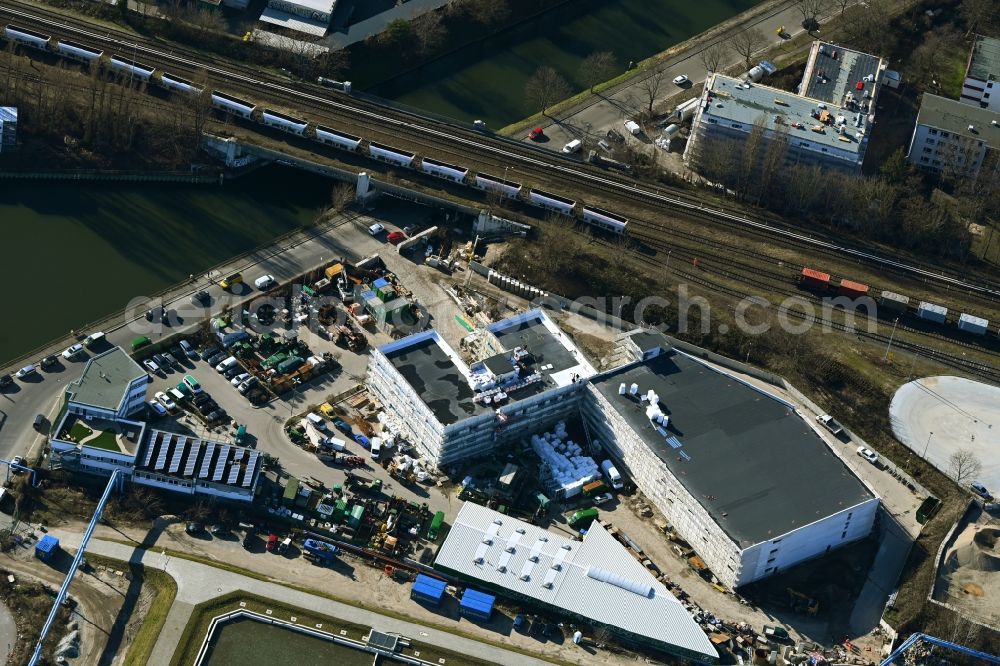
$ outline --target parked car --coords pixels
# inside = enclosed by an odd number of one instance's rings
[[[164,352],[163,356],[166,362],[170,365],[179,367],[180,363],[177,357],[171,352]],[[183,355],[180,356],[183,357]]]
[[[593,498],[593,503],[596,505],[600,505],[610,501],[615,497],[610,493],[603,493],[598,495]]]
[[[212,398],[208,394],[204,393],[199,393],[193,398],[193,402],[196,406],[200,407],[205,404],[212,402]]]
[[[399,244],[406,239],[406,234],[400,231],[395,231],[387,234],[387,240],[390,244],[395,245]]]
[[[161,366],[161,368],[168,369],[169,364],[166,358],[163,354],[159,353],[155,353],[152,358],[157,364]]]
[[[981,482],[975,481],[970,484],[970,490],[977,495],[988,502],[993,501],[993,496]]]
[[[58,366],[58,360],[55,355],[51,355],[42,359],[40,363],[42,369],[47,370]]]
[[[827,414],[817,416],[817,421],[829,430],[834,436],[839,436],[843,431],[843,426],[831,416]]]
[[[313,412],[309,412],[306,416],[307,421],[311,424],[318,430],[321,432],[325,432],[327,429],[327,424],[325,419],[319,415]]]
[[[385,229],[384,225],[379,223],[375,223],[368,227],[368,231],[371,236],[377,236],[382,233]]]
[[[227,369],[222,373],[227,380],[231,380],[235,376],[243,371],[243,367],[237,364]]]
[[[277,282],[273,275],[268,274],[260,277],[255,280],[254,284],[257,289],[261,291],[265,291],[271,288],[277,284]]]
[[[143,361],[144,367],[150,372],[154,374],[160,374],[160,368],[158,364],[152,359],[147,359]]]
[[[202,290],[191,296],[191,304],[198,306],[206,306],[210,304],[211,298],[208,292],[204,290]]]
[[[204,527],[201,523],[195,522],[189,522],[186,524],[185,531],[189,534],[199,534],[204,532]]]
[[[333,421],[333,426],[345,434],[352,435],[352,429],[351,425],[344,421],[339,419]]]
[[[566,154],[570,154],[578,152],[581,150],[583,144],[582,140],[578,139],[574,139],[564,145],[562,152]]]
[[[274,552],[279,544],[279,538],[277,534],[271,533],[268,538],[266,544],[266,550],[270,552]]]
[[[177,407],[176,403],[164,392],[160,391],[161,392],[156,392],[154,396],[157,401],[161,404],[168,410],[172,411],[176,409]]]
[[[520,633],[525,626],[525,618],[523,614],[517,613],[513,620],[513,628]]]
[[[63,358],[70,360],[80,355],[84,351],[84,347],[80,344],[74,344],[67,348],[62,354]]]
[[[104,340],[106,333],[98,331],[93,333],[89,335],[84,339],[82,344],[86,347],[89,348]]]
[[[10,374],[5,374],[0,377],[0,388],[3,388],[13,384],[14,381]]]
[[[221,351],[219,347],[214,345],[210,345],[202,351],[201,356],[202,358],[207,359]]]
[[[689,76],[682,74],[677,76],[673,79],[673,83],[678,86],[686,84],[689,80]]]
[[[35,418],[33,424],[33,428],[37,431],[42,431],[47,421],[46,417],[42,414],[38,414]]]
[[[193,346],[186,340],[181,340],[178,344],[183,353],[188,358],[192,360],[196,360],[200,357]]]
[[[874,465],[878,462],[878,454],[871,450],[863,446],[859,446],[857,450],[857,454],[868,461]]]
[[[210,366],[215,367],[228,356],[225,352],[218,351],[210,355],[203,355],[203,357]]]
[[[37,367],[33,364],[29,364],[19,369],[15,374],[15,378],[22,379],[31,375],[37,373]]]
[[[357,443],[365,448],[370,448],[370,440],[365,436],[361,434],[354,435],[354,439]]]
[[[259,380],[255,377],[251,377],[245,381],[238,386],[238,392],[243,395],[244,395],[259,384]]]
[[[539,141],[543,139],[545,135],[542,127],[534,127],[529,133],[527,139],[534,141]]]
[[[642,133],[642,129],[639,124],[632,120],[628,120],[624,122],[624,126],[633,136],[637,136]]]
[[[151,400],[147,403],[152,413],[157,416],[164,416],[168,414],[166,407],[157,400]]]
[[[234,376],[230,381],[231,385],[235,387],[247,380],[251,375],[245,371]]]

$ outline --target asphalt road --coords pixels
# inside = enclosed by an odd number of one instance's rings
[[[612,127],[632,142],[650,143],[660,132],[654,128],[644,128],[644,133],[632,138],[623,126],[625,121],[637,118],[649,106],[648,94],[641,89],[641,75],[595,102],[590,99],[541,125],[548,140],[538,145],[559,152],[567,142],[578,138],[595,143]],[[769,38],[765,50],[785,41],[775,33],[778,27],[785,26],[787,36],[793,37],[805,32],[801,26],[802,16],[794,3],[784,3],[763,15],[755,16],[715,39],[696,37],[693,45],[672,58],[668,58],[658,67],[667,73],[656,97],[654,107],[686,90],[699,89],[710,74],[697,56],[716,42],[725,44],[730,35],[754,27],[759,29]],[[735,52],[729,52],[729,57],[723,62],[721,70],[744,61]],[[680,86],[671,83],[679,75],[686,75],[690,81]],[[586,158],[586,151],[577,154]]]
[[[149,661],[150,666],[167,666],[195,604],[238,590],[242,590],[314,612],[370,626],[385,632],[396,632],[461,654],[465,654],[496,664],[522,664],[526,666],[541,666],[549,662],[505,650],[439,630],[385,616],[346,604],[290,589],[278,584],[262,581],[202,564],[116,543],[92,539],[87,551],[126,561],[141,561],[144,565],[165,571],[176,580],[178,587],[177,594]],[[65,547],[76,548],[80,543],[82,535],[55,529],[54,533]]]

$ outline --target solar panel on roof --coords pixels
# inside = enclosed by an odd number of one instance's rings
[[[666,440],[671,447],[675,449],[680,448],[682,445],[680,441],[674,436],[669,436]]]
[[[232,447],[228,445],[223,445],[220,452],[212,477],[212,481],[217,482],[221,480],[228,460],[229,451]]]
[[[172,439],[172,435],[165,433],[161,439],[159,452],[157,458],[154,468],[156,470],[160,470],[164,469],[169,448],[169,444]]]
[[[187,437],[179,437],[174,449],[170,465],[168,471],[173,474],[178,471],[182,457],[186,451],[187,447],[186,448]]]
[[[191,445],[185,464],[183,475],[187,477],[193,476],[198,457],[202,447],[202,442],[199,440],[195,440]]]
[[[235,484],[240,471],[241,467],[235,459],[232,465],[231,464],[229,475],[226,481],[227,485],[233,485]]]
[[[155,444],[159,436],[159,431],[154,431],[148,441],[146,449],[143,458],[142,467],[148,467],[150,463]]]
[[[246,467],[241,485],[248,488],[251,484],[256,464],[259,454],[256,450],[250,453],[250,455]]]
[[[216,446],[216,442],[209,442],[203,459],[201,468],[198,475],[199,478],[207,478],[209,474],[211,463]]]

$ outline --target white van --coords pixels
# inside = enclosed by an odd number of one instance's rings
[[[306,416],[307,421],[315,427],[318,431],[325,432],[327,429],[327,424],[325,420],[319,415],[313,412],[309,412]]]
[[[215,368],[217,372],[224,373],[229,370],[237,364],[237,359],[233,356],[229,356],[218,364]]]
[[[335,437],[328,437],[322,442],[322,447],[337,452],[342,452],[346,450],[347,446],[346,441]]]
[[[187,396],[177,388],[172,388],[167,392],[170,398],[176,402],[182,402],[187,400]]]
[[[381,438],[377,437],[372,437],[370,443],[370,455],[373,460],[378,460],[381,453],[382,447],[382,442]]]
[[[255,286],[258,290],[265,291],[277,284],[276,279],[271,275],[265,275],[260,277],[255,280]]]
[[[638,136],[641,132],[641,128],[638,123],[632,120],[624,121],[625,128],[634,136]]]
[[[568,154],[575,153],[580,151],[583,145],[581,139],[574,139],[563,146],[562,152]]]
[[[105,336],[105,332],[96,332],[87,336],[84,340],[83,345],[88,348],[93,346],[104,340]]]

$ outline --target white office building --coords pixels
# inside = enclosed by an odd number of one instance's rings
[[[909,162],[930,173],[966,179],[975,179],[983,168],[994,170],[998,168],[997,150],[1000,146],[1000,113],[986,108],[977,107],[963,102],[925,93],[922,98],[907,158]]]
[[[1000,39],[977,35],[968,60],[966,76],[964,80],[960,99],[962,103],[990,110],[996,112],[1000,112],[1000,84],[998,80],[1000,76]]]
[[[69,413],[91,418],[113,419],[125,419],[145,407],[149,377],[145,370],[120,347],[115,347],[88,360],[80,378],[69,385],[66,391],[66,408]]]
[[[324,36],[329,28],[333,13],[336,7],[337,0],[268,0],[267,6],[263,11],[260,17],[260,21],[294,31],[316,36]]]

